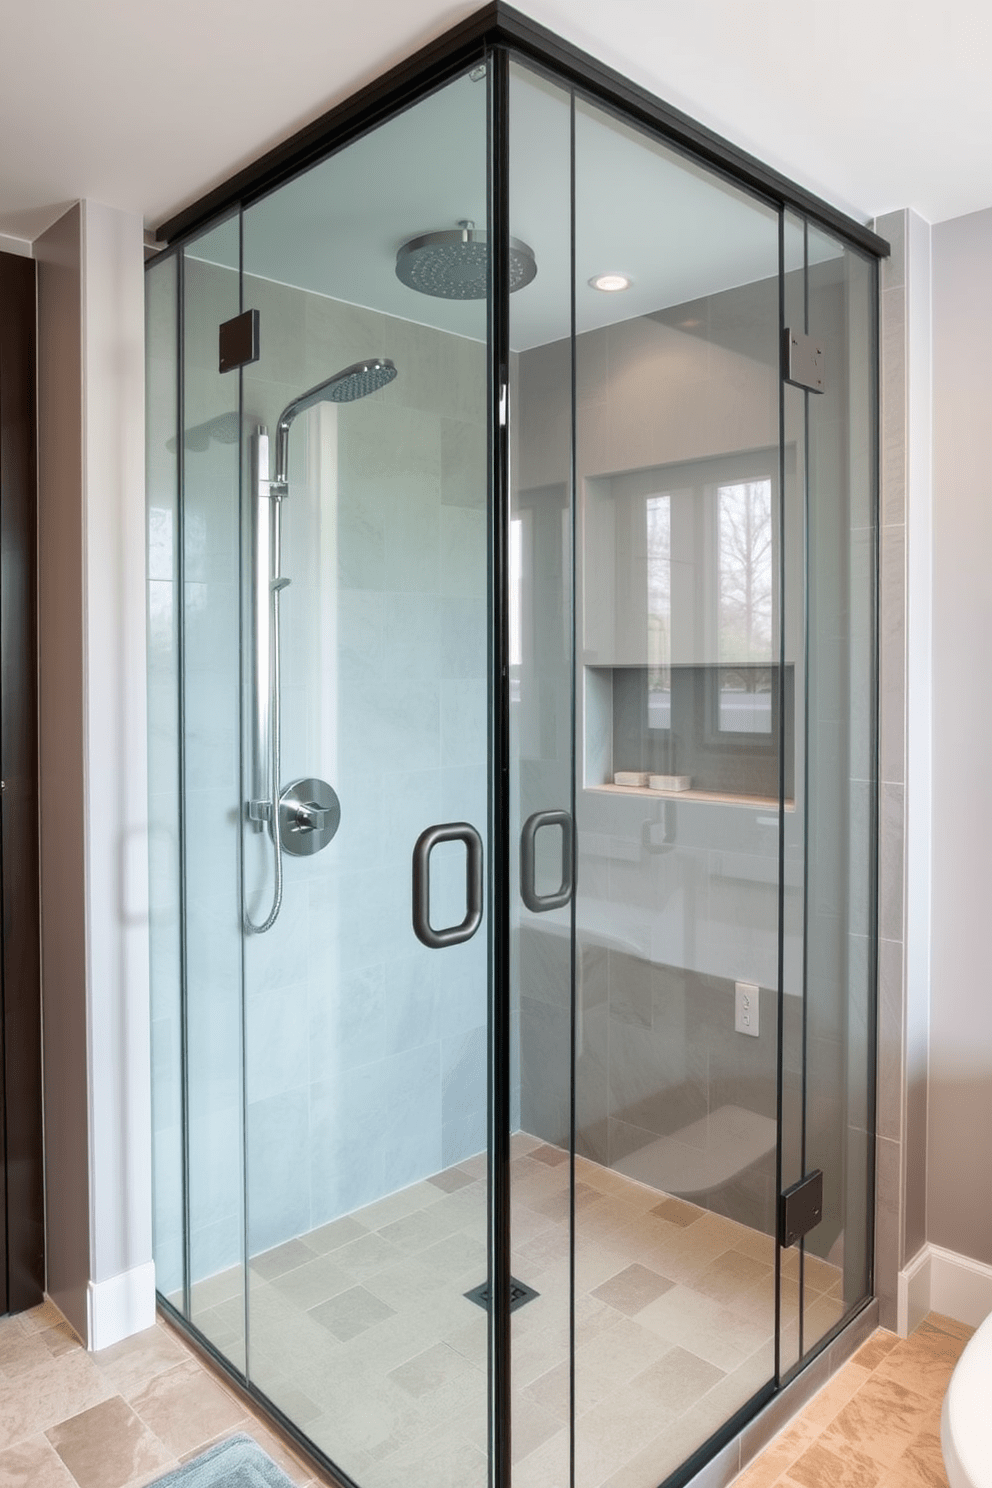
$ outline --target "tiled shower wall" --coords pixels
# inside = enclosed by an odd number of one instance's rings
[[[333,844],[315,858],[287,859],[283,908],[272,931],[244,940],[245,1024],[242,1038],[237,834],[239,817],[239,529],[237,446],[209,433],[186,448],[185,706],[189,1179],[194,1280],[241,1259],[241,1080],[247,1097],[249,1248],[259,1251],[479,1151],[486,1143],[486,935],[440,953],[420,946],[411,927],[411,852],[420,830],[439,821],[466,819],[486,831],[486,373],[484,345],[249,277],[244,300],[261,312],[263,357],[245,376],[245,415],[270,427],[291,397],[361,357],[391,356],[400,371],[394,384],[365,401],[301,417],[292,439],[291,492],[284,506],[283,685],[283,782],[312,773],[331,780],[342,799],[342,822]],[[159,538],[154,601],[162,615],[152,665],[161,671],[151,790],[163,793],[151,896],[157,906],[177,903],[175,525],[168,477],[152,488],[150,523]],[[174,917],[155,942],[157,1255],[160,1288],[171,1291],[179,1281],[180,1164],[177,932]],[[192,258],[187,264],[186,424],[203,425],[231,411],[236,382],[216,375],[216,333],[238,286],[234,272]],[[434,922],[451,924],[463,914],[464,877],[457,854],[435,853]],[[266,913],[273,875],[264,836],[248,842],[245,892],[256,920]]]

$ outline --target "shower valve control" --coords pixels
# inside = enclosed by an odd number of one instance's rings
[[[313,777],[306,777],[293,782],[283,790],[279,802],[279,832],[283,850],[293,855],[308,856],[318,852],[332,840],[339,827],[341,814],[340,803],[336,793],[328,783]]]
[[[759,1036],[759,987],[755,984],[735,981],[735,1031],[754,1037]]]

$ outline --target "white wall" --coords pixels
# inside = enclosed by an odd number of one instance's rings
[[[987,676],[992,600],[992,465],[989,458],[989,346],[992,341],[992,213],[991,209],[940,224],[933,229],[934,546],[933,563],[933,918],[928,1143],[927,1239],[934,1244],[987,1264],[992,1263],[992,1193],[987,1159],[992,1146],[992,980],[989,958],[992,810],[989,741],[992,736],[992,689]]]
[[[40,709],[43,975],[49,1291],[90,1347],[102,1347],[154,1321],[154,1270],[151,1260],[150,1090],[148,1012],[143,445],[143,252],[141,219],[86,201],[74,207],[36,242],[39,269],[40,551]]]

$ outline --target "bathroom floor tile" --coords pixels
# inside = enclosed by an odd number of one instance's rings
[[[80,1488],[121,1488],[139,1479],[164,1473],[174,1460],[173,1455],[120,1397],[114,1397],[50,1429],[46,1436]]]
[[[155,1377],[131,1401],[132,1409],[177,1458],[235,1428],[245,1419],[245,1409],[213,1379],[205,1375],[196,1360],[188,1359],[177,1366]]]
[[[633,1263],[591,1291],[593,1295],[628,1316],[633,1316],[673,1287],[674,1283],[658,1273],[639,1263]]]
[[[940,1411],[950,1369],[974,1330],[931,1314],[906,1341],[879,1329],[735,1482],[735,1488],[873,1488],[948,1488],[940,1445]]]
[[[351,1340],[370,1327],[394,1315],[395,1310],[362,1286],[355,1286],[311,1309],[310,1316],[343,1342]]]
[[[429,1181],[306,1236],[272,1263],[271,1281],[254,1271],[251,1296],[257,1377],[262,1388],[363,1488],[401,1488],[446,1473],[462,1488],[485,1483],[486,1315],[461,1294],[484,1274],[485,1185],[459,1165],[468,1180],[447,1186]],[[585,1195],[575,1249],[580,1284],[575,1298],[578,1488],[651,1488],[770,1376],[770,1322],[758,1300],[767,1293],[768,1237],[585,1162],[576,1165]],[[329,1481],[293,1454],[163,1323],[98,1355],[86,1356],[54,1308],[0,1323],[0,1488],[137,1488],[235,1430],[250,1430],[300,1488]],[[739,1488],[945,1488],[938,1445],[940,1396],[971,1330],[931,1315],[909,1341],[879,1331],[742,1475]],[[513,1314],[514,1478],[516,1488],[550,1488],[568,1479],[569,1320],[567,1222],[558,1214],[567,1195],[568,1163],[546,1161],[534,1138],[514,1144],[514,1181],[527,1201],[515,1206],[514,1256],[542,1295]],[[197,1285],[218,1328],[244,1323],[240,1290],[228,1274]],[[347,1281],[343,1291],[308,1308],[309,1276]]]
[[[91,1357],[104,1376],[126,1399],[146,1386],[152,1378],[183,1362],[188,1357],[173,1332],[159,1323],[151,1328],[134,1335],[113,1346],[94,1353]]]
[[[264,1280],[272,1280],[313,1260],[313,1251],[302,1239],[293,1239],[277,1247],[252,1257],[250,1261],[250,1269]]]
[[[0,1452],[0,1483],[5,1488],[79,1488],[74,1479],[46,1437],[38,1435]]]
[[[690,1226],[703,1216],[707,1212],[697,1206],[682,1200],[674,1198],[667,1198],[660,1203],[652,1207],[651,1213],[671,1223],[684,1228]]]

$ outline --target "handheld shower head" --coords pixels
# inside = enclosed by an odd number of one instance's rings
[[[353,364],[302,394],[288,405],[280,416],[276,429],[275,464],[275,485],[285,485],[288,477],[288,441],[290,426],[298,414],[321,402],[347,403],[360,399],[383,388],[396,378],[397,370],[393,362],[385,358],[372,358]]]

